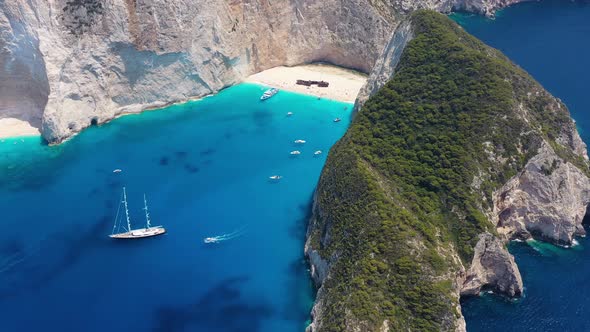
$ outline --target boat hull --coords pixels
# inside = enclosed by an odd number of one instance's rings
[[[151,237],[161,235],[166,233],[165,228],[161,227],[152,227],[150,228],[138,229],[123,233],[120,233],[109,235],[110,238],[119,239],[134,239]]]

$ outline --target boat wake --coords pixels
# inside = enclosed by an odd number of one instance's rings
[[[206,237],[203,241],[208,244],[213,243],[218,243],[236,238],[244,234],[244,229],[240,229],[231,233],[210,237]]]

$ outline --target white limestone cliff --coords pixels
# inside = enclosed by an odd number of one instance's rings
[[[461,295],[478,295],[482,288],[487,286],[493,288],[499,293],[512,297],[519,296],[523,293],[523,282],[518,268],[512,255],[506,249],[503,242],[491,234],[486,233],[479,235],[479,239],[474,249],[474,255],[461,290]]]
[[[279,65],[293,65],[317,61],[323,61],[369,73],[379,57],[391,34],[404,15],[418,8],[427,8],[445,11],[457,8],[488,14],[517,0],[386,0],[378,1],[356,0],[218,0],[212,1],[170,0],[5,0],[0,3],[0,118],[14,118],[29,122],[32,126],[40,128],[44,137],[51,142],[60,142],[92,124],[105,122],[121,114],[138,112],[144,109],[206,95],[238,82],[250,74]]]

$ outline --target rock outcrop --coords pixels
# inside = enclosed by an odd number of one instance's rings
[[[478,295],[483,287],[488,287],[493,289],[497,292],[511,297],[520,296],[523,292],[523,284],[519,270],[512,255],[506,249],[503,242],[489,233],[485,233],[480,235],[474,250],[474,255],[461,290],[461,295]]]
[[[50,142],[59,142],[94,123],[103,123],[117,116],[209,94],[240,81],[250,74],[279,65],[293,65],[317,61],[323,61],[369,73],[380,55],[392,32],[405,15],[418,8],[428,8],[443,11],[459,8],[487,14],[517,0],[388,0],[382,1],[348,0],[306,1],[230,0],[200,1],[188,0],[5,0],[0,3],[0,118],[18,118],[42,129],[43,136]]]
[[[539,149],[538,154],[531,158],[523,170],[513,177],[501,188],[495,194],[495,209],[498,216],[498,223],[499,231],[511,238],[521,238],[525,239],[535,236],[551,242],[563,245],[571,245],[575,235],[585,235],[582,223],[587,207],[590,203],[590,180],[587,173],[582,172],[578,167],[558,156],[552,147],[545,143]],[[588,159],[584,148],[578,157],[582,160]]]

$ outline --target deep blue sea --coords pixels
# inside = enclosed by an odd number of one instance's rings
[[[305,231],[313,192],[329,149],[345,132],[350,121],[351,105],[282,91],[264,103],[258,100],[265,87],[242,83],[211,97],[141,114],[126,116],[99,127],[92,127],[62,145],[51,147],[42,144],[39,138],[7,139],[0,143],[0,331],[303,331],[314,297],[303,255]],[[113,240],[109,238],[124,185],[127,189],[132,225],[143,227],[143,193],[147,197],[153,224],[166,226],[168,233],[159,237],[137,240]],[[203,238],[233,233],[239,236],[214,244],[204,244]],[[283,175],[279,182],[268,181],[270,175]],[[307,140],[304,146],[293,144],[296,139]],[[291,150],[300,150],[302,155],[291,157]],[[343,118],[341,122],[333,123],[335,117]],[[322,150],[323,154],[315,156],[315,150]]]
[[[519,4],[501,11],[494,21],[471,15],[451,15],[468,31],[492,46],[499,49],[533,76],[552,93],[563,100],[569,108],[584,141],[590,144],[590,4],[585,2],[558,1],[554,0]],[[468,332],[488,331],[590,331],[590,240],[578,239],[580,245],[571,249],[565,249],[542,243],[512,243],[510,248],[520,268],[525,287],[525,297],[516,301],[510,301],[491,295],[464,300],[462,304]]]

